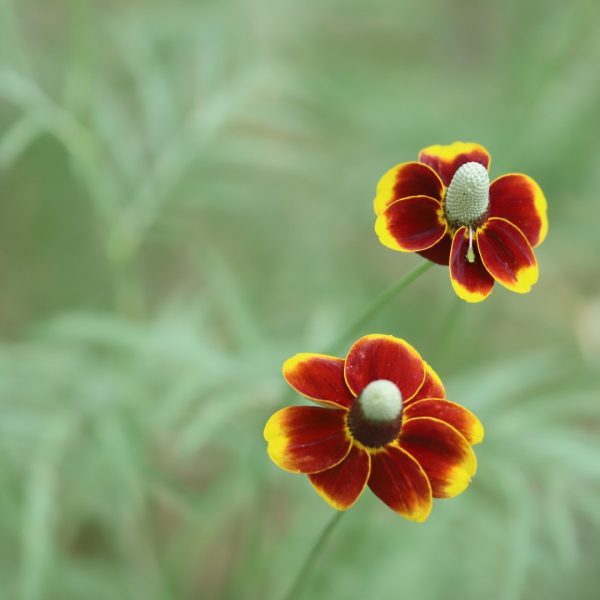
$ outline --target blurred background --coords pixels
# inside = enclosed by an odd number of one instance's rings
[[[262,427],[274,409],[301,400],[286,390],[279,368],[296,351],[321,352],[376,295],[423,260],[381,247],[373,231],[372,197],[378,177],[393,164],[413,159],[424,145],[462,140],[482,142],[492,153],[492,177],[515,170],[539,181],[549,200],[550,234],[537,252],[542,277],[531,293],[522,297],[499,288],[481,305],[465,305],[453,295],[446,268],[433,268],[383,310],[363,332],[395,333],[413,343],[444,379],[449,397],[473,409],[486,425],[487,439],[478,449],[479,471],[470,489],[456,501],[436,501],[431,518],[422,526],[404,521],[367,492],[343,519],[306,584],[306,597],[336,599],[597,599],[600,582],[600,195],[600,5],[592,0],[401,1],[185,0],[0,0],[0,599],[5,600],[278,599],[285,592],[331,512],[304,478],[278,470],[266,456]]]

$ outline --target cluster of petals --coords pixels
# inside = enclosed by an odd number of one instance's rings
[[[288,359],[283,366],[283,375],[290,386],[316,404],[283,408],[271,416],[264,429],[269,455],[276,465],[290,472],[306,474],[315,490],[336,510],[346,510],[355,503],[366,486],[390,508],[410,520],[422,522],[430,515],[433,499],[454,497],[465,490],[476,471],[477,463],[472,446],[483,439],[483,428],[477,417],[467,409],[446,399],[444,387],[439,377],[412,346],[403,340],[389,335],[374,334],[363,337],[353,344],[345,359],[321,354],[303,353]],[[361,395],[371,383],[381,381],[397,390],[401,408],[396,417],[388,422],[372,423],[363,413],[360,428],[353,419],[360,407]]]
[[[449,266],[452,285],[459,298],[470,302],[478,302],[489,296],[496,281],[509,290],[519,293],[527,293],[538,280],[538,266],[533,249],[543,241],[547,232],[546,199],[538,184],[528,176],[517,173],[506,174],[489,183],[490,154],[483,146],[473,143],[456,142],[449,145],[433,145],[419,152],[418,162],[408,162],[397,165],[388,171],[379,181],[373,207],[377,216],[375,230],[382,244],[397,251],[418,253],[436,263]],[[447,205],[447,194],[458,170],[466,164],[484,167],[486,194],[484,209],[472,219],[452,218]],[[460,191],[467,196],[473,191],[467,187]]]

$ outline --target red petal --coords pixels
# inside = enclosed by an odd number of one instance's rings
[[[387,171],[378,183],[374,206],[375,213],[379,215],[388,205],[401,198],[419,195],[425,195],[440,200],[443,196],[443,185],[437,174],[426,165],[416,162],[410,162],[397,165]]]
[[[484,147],[474,143],[456,142],[449,145],[436,145],[430,146],[422,150],[419,154],[419,161],[433,168],[441,178],[445,186],[449,185],[457,169],[464,164],[468,162],[477,162],[489,169],[490,159],[490,155]]]
[[[418,252],[423,257],[435,263],[446,266],[449,264],[449,260],[451,248],[452,238],[451,232],[447,231],[446,233],[436,244],[429,248]]]
[[[414,397],[410,399],[410,404],[411,403],[428,398],[445,398],[445,389],[441,380],[437,374],[429,364],[425,363],[425,380]],[[404,402],[405,407],[409,402]]]
[[[423,470],[414,458],[400,448],[393,446],[389,446],[371,456],[371,473],[368,483],[373,493],[392,509],[408,519],[420,522],[424,521],[429,516],[432,505],[432,492],[428,479]]]
[[[467,228],[462,226],[455,234],[452,246],[450,262],[450,275],[453,289],[460,298],[470,303],[479,302],[486,298],[491,292],[495,281],[484,266],[477,247],[476,240],[473,241],[474,262],[470,262],[467,257],[469,245],[469,238]]]
[[[408,420],[403,424],[399,439],[399,445],[414,457],[424,470],[431,484],[433,497],[440,498],[446,498],[456,496],[465,490],[476,471],[477,464],[476,459],[470,444],[458,431],[448,424],[437,419],[425,417],[421,417]]]
[[[350,451],[352,443],[345,427],[346,411],[310,406],[296,406],[282,409],[271,416],[264,429],[264,436],[268,444],[268,453],[272,460],[281,468],[292,472],[315,473],[331,468],[342,461]]]
[[[498,218],[490,218],[477,233],[477,241],[483,264],[494,279],[511,291],[522,293],[528,292],[538,279],[538,265],[534,254],[524,234],[514,225],[508,221]]]
[[[417,351],[404,340],[388,335],[372,334],[359,339],[351,348],[346,359],[345,370],[345,377],[350,390],[358,396],[366,386],[372,381],[383,379],[391,381],[397,385],[402,395],[403,401],[409,400],[417,391],[424,381],[425,374],[423,361]]]
[[[520,174],[509,174],[498,178],[490,184],[490,216],[504,218],[517,227],[525,236],[532,247],[539,245],[545,238],[548,230],[547,209],[547,204],[544,194],[536,182],[528,176]]]
[[[384,211],[380,213],[376,221],[375,230],[382,244],[395,250],[407,252],[421,251],[434,245],[445,235],[447,227],[443,214],[443,209],[439,201],[426,196],[414,196],[398,200],[387,207]]]
[[[430,417],[435,418],[449,424],[462,434],[469,443],[474,444],[480,443],[483,439],[484,435],[484,429],[479,419],[469,410],[455,403],[446,400],[438,399],[426,399],[415,402],[404,408],[403,416],[406,420],[418,417]]]
[[[326,355],[307,353],[294,355],[283,364],[283,373],[284,377],[291,387],[307,398],[323,404],[349,408],[354,398],[347,387],[344,376],[344,359]]]
[[[318,493],[336,510],[347,510],[355,503],[366,485],[370,471],[370,457],[368,452],[354,445],[351,451],[342,462],[328,470],[309,475],[309,479]]]

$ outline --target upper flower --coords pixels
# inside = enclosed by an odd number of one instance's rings
[[[538,279],[538,266],[532,249],[544,240],[548,227],[545,196],[537,183],[526,175],[513,173],[501,176],[489,183],[490,155],[484,147],[473,143],[456,142],[450,145],[436,145],[426,148],[419,153],[419,162],[402,163],[389,170],[378,183],[374,206],[377,217],[375,228],[381,242],[394,250],[419,253],[431,261],[450,266],[450,275],[453,288],[459,297],[470,302],[478,302],[490,295],[495,281],[518,293],[528,292]]]
[[[403,340],[387,335],[369,335],[357,340],[345,359],[325,355],[304,353],[288,359],[283,366],[284,377],[296,391],[322,406],[297,406],[281,409],[270,418],[264,430],[269,456],[279,467],[292,472],[307,474],[316,491],[334,508],[344,511],[353,505],[367,484],[378,497],[395,511],[411,520],[424,521],[431,511],[432,499],[453,497],[465,490],[476,470],[476,458],[470,445],[483,440],[483,428],[476,416],[461,406],[445,399],[444,386],[432,368],[424,362],[415,349]]]

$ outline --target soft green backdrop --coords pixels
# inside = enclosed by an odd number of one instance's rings
[[[482,142],[492,153],[492,176],[519,170],[539,180],[550,202],[550,234],[537,252],[542,278],[531,294],[521,297],[499,288],[481,305],[464,305],[452,293],[446,269],[432,269],[384,310],[367,330],[400,335],[415,345],[446,381],[449,396],[479,413],[488,435],[478,452],[480,469],[470,489],[457,500],[436,502],[430,521],[420,526],[400,519],[368,492],[343,519],[307,584],[307,599],[447,600],[597,599],[600,587],[600,233],[600,6],[596,1],[522,0],[329,0],[318,2],[271,0],[158,1],[154,0],[0,0],[0,599],[5,600],[277,600],[290,583],[304,555],[332,513],[303,478],[278,470],[266,457],[261,428],[271,412],[293,399],[279,375],[283,360],[297,351],[322,351],[369,301],[421,260],[380,246],[373,231],[372,197],[377,178],[394,163],[413,159],[422,146],[461,139]]]

